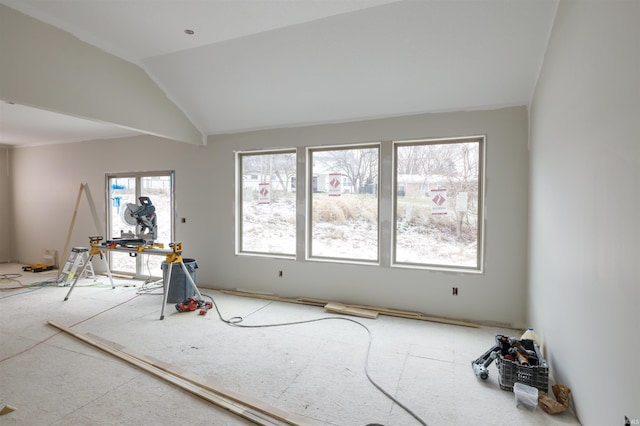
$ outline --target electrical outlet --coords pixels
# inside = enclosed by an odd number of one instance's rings
[[[458,287],[453,287],[452,290],[452,294],[453,296],[457,296],[458,294]]]

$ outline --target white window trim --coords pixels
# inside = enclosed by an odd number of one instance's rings
[[[312,164],[311,157],[313,152],[340,150],[359,149],[374,148],[378,149],[378,185],[377,200],[378,222],[377,226],[378,236],[377,259],[373,260],[312,255],[312,202],[311,198],[313,194],[312,189],[312,179],[305,179],[304,184],[306,193],[304,206],[305,216],[306,218],[303,245],[304,243],[304,259],[310,261],[380,266],[381,264],[381,245],[382,247],[381,234],[382,222],[380,217],[381,205],[380,189],[381,185],[381,180],[382,142],[376,142],[345,144],[320,146],[306,147],[305,152],[304,164],[305,168],[305,176],[312,176]]]
[[[390,266],[395,268],[418,269],[477,274],[484,274],[486,210],[485,212],[486,169],[487,135],[476,135],[472,136],[418,139],[392,141],[392,192],[391,247],[391,261]],[[470,267],[451,265],[425,264],[409,262],[396,262],[396,245],[397,211],[396,207],[397,193],[397,146],[427,143],[431,144],[456,143],[463,143],[465,142],[479,142],[479,163],[478,214],[478,223],[477,262],[475,267]]]
[[[294,148],[284,148],[280,149],[251,150],[243,151],[234,151],[235,171],[235,175],[234,179],[235,185],[234,197],[235,195],[234,206],[235,242],[234,247],[235,255],[242,256],[262,257],[284,259],[296,259],[296,254],[259,252],[242,249],[243,245],[242,237],[243,223],[243,178],[241,158],[244,156],[259,155],[288,154],[292,154],[297,155],[297,150]],[[296,214],[296,246],[299,239],[297,222],[298,222]],[[299,181],[296,183],[298,188]]]
[[[239,256],[247,256],[330,263],[338,263],[418,270],[427,270],[471,274],[484,274],[486,214],[486,172],[487,136],[481,134],[471,136],[411,139],[339,144],[291,147],[286,148],[246,150],[234,152],[235,160],[235,237],[235,254]],[[395,261],[396,231],[396,194],[397,190],[396,177],[396,146],[424,142],[437,143],[475,142],[480,141],[478,208],[478,239],[477,266],[469,267],[450,265],[423,264]],[[358,259],[311,256],[311,238],[312,180],[307,178],[312,173],[311,152],[339,149],[352,149],[374,147],[378,149],[378,258],[374,261]],[[240,157],[246,155],[264,155],[296,152],[296,255],[245,251],[241,251],[242,225],[242,173]]]

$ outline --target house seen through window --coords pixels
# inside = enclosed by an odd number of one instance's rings
[[[237,206],[238,210],[237,233],[238,243],[237,252],[294,256],[296,249],[296,197],[295,193],[296,153],[290,150],[286,151],[259,153],[242,153],[237,156],[238,168],[241,172],[238,181],[239,201]]]
[[[481,264],[482,184],[482,162],[484,147],[484,137],[470,139],[399,142],[395,143],[395,217],[394,224],[395,246],[395,264],[423,265],[472,269],[480,269]]]
[[[309,214],[309,225],[310,237],[308,248],[309,257],[333,258],[337,260],[378,261],[379,254],[378,227],[378,210],[379,146],[356,146],[325,149],[310,149],[308,158],[311,180]]]
[[[481,271],[483,255],[483,194],[485,138],[480,136],[451,139],[417,140],[238,153],[237,157],[236,253],[296,258],[303,255],[304,259],[379,264],[391,266]],[[393,179],[390,191],[380,196],[380,175]],[[304,162],[304,179],[297,174],[298,161]],[[383,143],[390,143],[393,148],[380,153]],[[298,217],[305,217],[305,225],[295,223]],[[379,218],[382,205],[388,218]],[[389,227],[381,233],[381,223]]]

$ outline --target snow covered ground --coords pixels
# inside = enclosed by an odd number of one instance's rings
[[[370,260],[376,260],[378,255],[377,198],[364,195],[344,194],[340,197],[330,197],[325,194],[314,194],[313,205],[313,215],[315,220],[312,227],[312,255],[317,256]],[[423,214],[419,217],[400,217],[397,234],[398,247],[396,257],[399,262],[440,264],[464,266],[476,266],[477,244],[474,239],[457,239],[454,227],[441,225],[442,219],[434,220]],[[269,204],[259,204],[255,202],[245,202],[243,214],[243,251],[295,254],[296,240],[296,222],[295,199],[290,196],[274,200]],[[413,209],[418,214],[425,209]]]

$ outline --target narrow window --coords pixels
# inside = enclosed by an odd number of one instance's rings
[[[476,137],[451,140],[398,141],[394,145],[395,212],[394,229],[394,263],[398,264],[463,269],[481,270],[482,258],[482,221],[484,137]]]
[[[238,184],[237,221],[237,252],[290,256],[295,256],[296,248],[296,185],[296,152],[291,150],[286,151],[251,153],[237,153]]]
[[[327,258],[337,260],[377,262],[379,258],[379,247],[378,214],[379,145],[354,146],[310,149],[308,158],[309,224],[308,256],[315,258]]]

